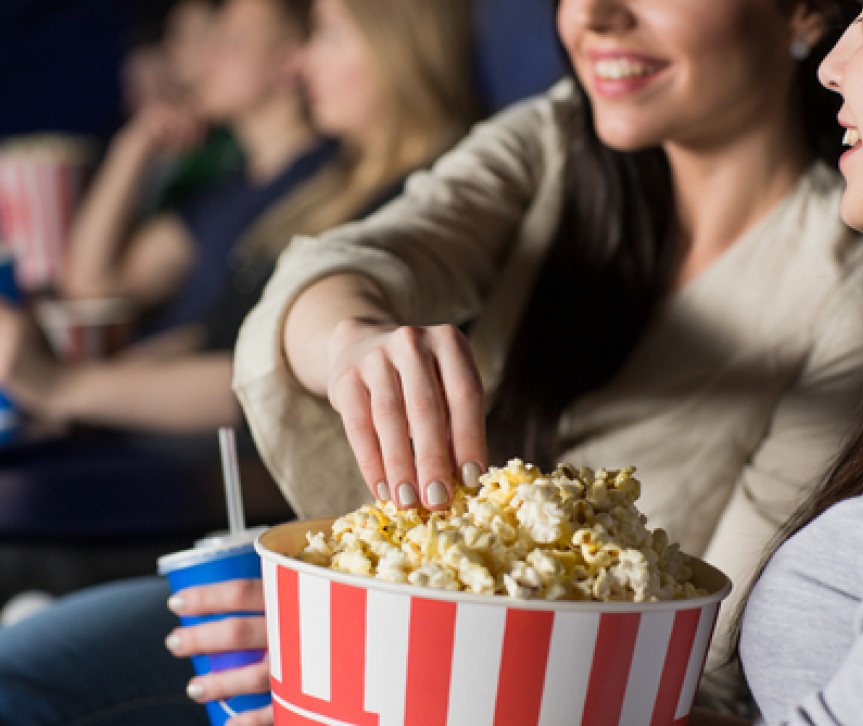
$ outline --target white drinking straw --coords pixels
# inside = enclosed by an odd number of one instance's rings
[[[241,534],[245,529],[245,522],[235,438],[234,429],[222,426],[219,430],[219,437],[223,474],[230,531],[232,535]]]

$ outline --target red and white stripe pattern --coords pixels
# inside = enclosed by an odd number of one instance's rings
[[[686,724],[718,611],[718,603],[701,608],[664,612],[611,614],[538,611],[472,603],[443,601],[350,586],[286,568],[264,557],[263,564],[273,694],[277,726],[324,724],[331,726],[572,726],[679,726]]]
[[[58,279],[66,252],[70,226],[74,209],[82,191],[87,167],[82,163],[45,153],[24,154],[18,153],[0,154],[0,236],[15,252],[18,283],[25,290],[39,290],[50,286]]]

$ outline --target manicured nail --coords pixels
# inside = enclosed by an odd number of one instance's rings
[[[389,485],[384,481],[380,481],[376,486],[376,491],[378,500],[384,502],[391,500],[391,495]]]
[[[417,506],[417,495],[415,489],[410,483],[404,482],[398,486],[398,499],[401,506],[407,508],[411,508]]]
[[[462,467],[462,480],[465,486],[471,489],[477,489],[480,485],[479,478],[482,473],[481,467],[475,462],[466,462]]]
[[[426,502],[431,507],[440,507],[448,504],[450,499],[448,490],[442,482],[438,481],[432,481],[426,488]]]
[[[200,684],[196,682],[192,681],[187,685],[186,692],[189,698],[196,701],[200,700],[204,694],[204,687]]]
[[[181,595],[173,595],[167,600],[167,605],[170,610],[176,613],[179,613],[183,611],[186,605],[185,600]]]
[[[177,651],[181,647],[182,643],[180,636],[175,633],[171,633],[166,639],[165,644],[167,649],[173,652]]]

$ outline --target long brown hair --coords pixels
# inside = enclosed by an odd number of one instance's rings
[[[607,147],[597,136],[589,100],[570,65],[578,93],[577,110],[582,120],[568,153],[566,192],[567,203],[555,240],[522,321],[489,422],[489,442],[493,460],[504,460],[516,453],[544,467],[554,466],[560,453],[557,428],[562,411],[570,402],[610,381],[634,349],[658,305],[670,289],[683,254],[677,229],[671,173],[664,151],[658,148],[625,153]],[[841,150],[835,120],[838,107],[834,97],[817,83],[816,67],[838,37],[838,29],[860,6],[853,0],[777,0],[789,14],[800,3],[836,16],[838,20],[799,69],[796,93],[807,139],[813,154],[834,164]]]
[[[389,145],[371,152],[346,145],[335,162],[268,214],[247,237],[242,245],[276,256],[295,234],[318,234],[353,218],[375,201],[380,194],[411,171],[427,164],[462,137],[477,118],[477,100],[471,67],[473,40],[473,13],[471,0],[340,0],[366,40],[385,92],[386,105],[377,121]]]

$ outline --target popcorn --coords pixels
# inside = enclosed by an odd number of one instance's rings
[[[451,511],[444,513],[399,509],[391,502],[365,506],[335,521],[329,538],[321,533],[307,535],[308,544],[299,559],[352,574],[372,576],[385,581],[482,594],[499,594],[521,599],[624,601],[645,602],[693,597],[705,594],[690,582],[692,573],[683,554],[662,529],[651,531],[635,505],[641,489],[632,467],[615,471],[561,466],[547,475],[534,466],[513,458],[505,467],[493,468],[481,477],[478,492],[458,485]]]

